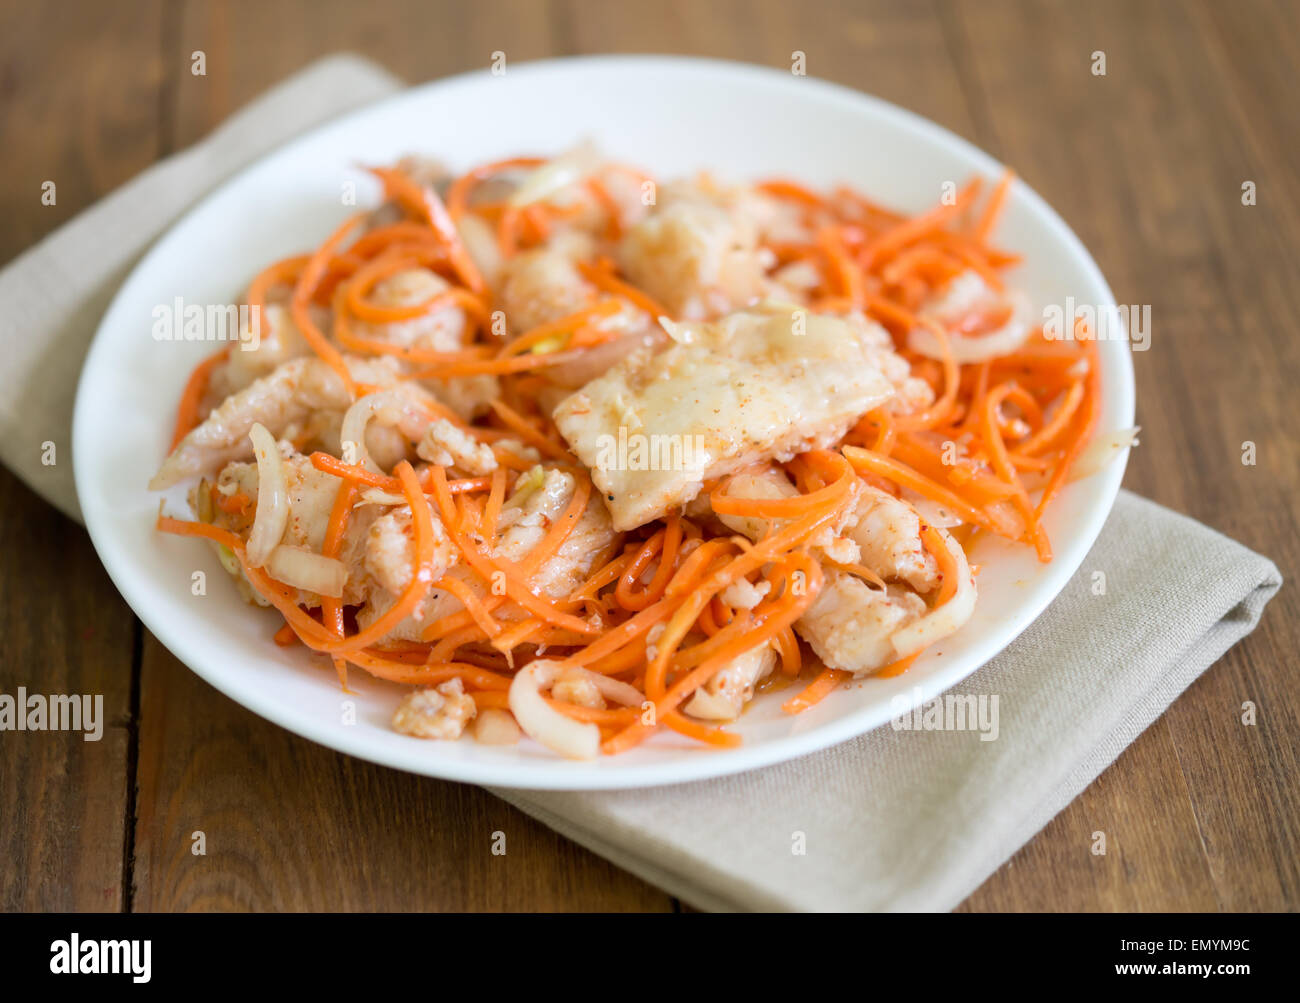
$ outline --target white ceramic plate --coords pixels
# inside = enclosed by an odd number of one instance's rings
[[[1123,461],[1066,489],[1047,519],[1057,557],[1044,567],[1027,548],[980,544],[973,557],[982,565],[978,610],[964,630],[925,655],[902,677],[854,684],[796,719],[781,712],[778,693],[756,700],[735,728],[745,739],[741,748],[717,752],[668,733],[627,754],[586,763],[564,761],[529,741],[512,748],[417,740],[391,732],[388,722],[403,689],[373,682],[354,669],[356,696],[343,695],[327,662],[269,643],[280,618],[243,605],[208,547],[153,531],[159,500],[144,487],[162,459],[184,377],[212,344],[153,341],[150,312],[161,303],[229,303],[266,262],[315,246],[350,210],[341,200],[344,182],[356,182],[362,198],[378,198],[354,165],[390,162],[411,151],[433,155],[457,169],[511,154],[558,152],[590,136],[609,154],[667,178],[706,168],[722,177],[788,176],[818,187],[846,181],[886,204],[917,211],[936,203],[944,182],[999,175],[999,163],[929,121],[860,93],[784,72],[719,62],[657,57],[612,57],[554,61],[509,68],[504,77],[478,72],[415,88],[317,129],[239,173],[191,211],[139,262],[102,321],[80,381],[72,442],[77,488],[89,531],[110,576],[145,624],[173,653],[216,688],[270,721],[337,750],[404,770],[474,783],[541,789],[623,788],[688,781],[742,771],[813,752],[881,725],[901,712],[952,687],[1004,648],[1042,611],[1078,567],[1112,506],[1123,472]],[[1090,255],[1060,217],[1033,191],[1017,182],[998,233],[999,243],[1026,255],[1016,280],[1040,306],[1073,296],[1078,304],[1111,305],[1114,297]],[[1101,432],[1132,425],[1134,405],[1131,361],[1123,341],[1101,344],[1104,397]],[[192,575],[201,569],[209,579],[206,596],[192,595]],[[355,722],[346,724],[346,702],[355,701]],[[174,492],[170,510],[186,511]]]

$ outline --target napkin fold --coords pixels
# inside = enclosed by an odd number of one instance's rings
[[[889,725],[815,755],[728,778],[649,790],[563,793],[493,791],[560,832],[691,904],[709,910],[942,910],[957,904],[1084,788],[1199,675],[1253,627],[1282,580],[1273,562],[1195,522],[1124,491],[1080,573],[1014,644],[952,692],[984,699],[986,725],[996,697],[997,738],[983,742],[980,730],[899,730]],[[154,166],[19,256],[0,275],[0,461],[73,519],[80,519],[69,462],[42,465],[42,443],[52,441],[67,456],[77,376],[87,347],[113,293],[142,252],[180,213],[232,172],[312,125],[398,89],[399,80],[360,57],[342,54],[313,64],[240,111],[202,142]],[[1093,595],[1091,570],[1106,571],[1107,594]]]

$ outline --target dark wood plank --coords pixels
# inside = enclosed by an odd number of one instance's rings
[[[1127,487],[1193,515],[1273,557],[1289,578],[1300,564],[1296,541],[1298,473],[1287,405],[1300,357],[1294,340],[1300,317],[1281,279],[1300,245],[1295,206],[1281,194],[1295,186],[1295,113],[1271,90],[1296,44],[1294,9],[1283,4],[1245,4],[1230,19],[1220,5],[1150,4],[949,4],[945,10],[971,93],[981,102],[982,143],[1002,156],[1064,214],[1094,252],[1121,302],[1152,306],[1152,349],[1135,355],[1142,444],[1130,460]],[[1274,601],[1260,629],[1208,672],[1082,796],[966,903],[967,908],[1018,909],[1272,909],[1295,908],[1300,896],[1295,850],[1300,813],[1294,700],[1288,674],[1296,633],[1295,598],[1288,588]],[[1089,859],[1080,837],[1121,825],[1123,885],[1108,879],[1120,861]],[[1247,179],[1272,196],[1253,208],[1241,204],[1241,183]],[[1241,704],[1248,699],[1269,711],[1256,728],[1241,725]],[[1259,447],[1258,466],[1242,466],[1242,445],[1249,439]],[[1091,53],[1106,52],[1107,76],[1091,75]]]
[[[213,690],[150,639],[143,665],[134,909],[145,911],[213,910],[438,911],[662,911],[672,908],[669,897],[578,847],[479,788],[423,778],[362,762],[308,742],[262,720]],[[493,854],[494,833],[504,833],[505,854]],[[203,833],[206,855],[194,854],[195,832]]]
[[[867,3],[839,0],[817,3],[792,3],[775,0],[755,3],[744,0],[716,0],[706,3],[678,0],[648,4],[609,4],[591,0],[556,0],[567,50],[575,54],[661,52],[746,61],[778,68],[790,68],[794,51],[803,52],[807,74],[856,88],[903,105],[967,136],[973,132],[969,109],[949,55],[943,28],[932,0],[883,0]]]
[[[0,637],[4,637],[0,692],[14,697],[19,686],[34,694],[86,695],[102,697],[102,738],[88,742],[77,732],[0,732],[0,910],[118,910],[123,902],[133,721],[131,704],[134,619],[105,574],[85,533],[0,468]],[[81,4],[52,7],[6,2],[0,16],[0,149],[5,150],[6,184],[0,187],[0,261],[6,261],[157,158],[156,112],[159,71],[156,49],[157,3],[142,3],[130,11],[111,5]],[[56,205],[42,205],[40,186],[49,179],[56,183]],[[57,441],[56,463],[71,463],[70,444]]]
[[[0,469],[0,581],[0,636],[4,636],[4,658],[0,662],[0,693],[17,698],[20,686],[29,694],[101,697],[101,739],[87,742],[81,731],[0,731],[0,853],[7,864],[0,871],[0,911],[113,911],[122,907],[132,721],[131,709],[134,619],[107,577],[84,531],[47,505],[6,470]]]
[[[373,3],[332,0],[231,5],[191,1],[183,3],[163,53],[177,85],[166,115],[174,124],[172,138],[178,147],[190,144],[267,87],[317,58],[340,51],[352,51],[371,58],[412,84],[488,66],[497,50],[505,53],[508,63],[554,55],[548,5],[530,0],[512,0],[486,5],[439,0],[389,0]],[[192,52],[205,52],[207,75],[195,76],[190,72]],[[439,137],[412,137],[413,146],[439,141]]]
[[[85,0],[59,5],[35,5],[16,0],[2,0],[0,16],[0,148],[5,151],[6,184],[0,189],[0,205],[6,225],[0,232],[0,260],[4,262],[155,161],[160,151],[157,123],[158,86],[161,74],[156,43],[160,20],[160,0],[145,0],[129,9]],[[41,204],[42,184],[53,180],[58,188],[55,206]]]

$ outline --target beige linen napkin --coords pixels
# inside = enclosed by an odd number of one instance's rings
[[[883,728],[819,754],[731,778],[652,790],[585,793],[495,792],[554,828],[695,906],[715,910],[948,909],[959,902],[1097,776],[1186,686],[1252,628],[1282,581],[1273,563],[1202,525],[1124,492],[1083,568],[1107,571],[1108,595],[1094,596],[1085,569],[1018,641],[956,690],[998,699],[998,738],[984,742],[976,731],[918,731]],[[52,439],[67,450],[76,375],[101,313],[135,260],[181,211],[234,170],[310,125],[396,89],[398,81],[366,61],[342,55],[314,64],[239,113],[199,145],[163,161],[20,256],[0,273],[0,458],[38,492],[74,518],[79,515],[68,464],[40,465],[41,442]]]

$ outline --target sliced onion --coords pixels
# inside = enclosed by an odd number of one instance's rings
[[[1026,527],[1024,518],[1011,501],[1004,499],[1000,499],[984,507],[989,519],[993,522],[995,531],[999,534],[1009,539],[1016,540],[1023,536]]]
[[[582,667],[567,668],[562,674],[563,678],[583,679],[593,684],[602,696],[622,706],[639,706],[645,698],[643,693],[631,685]]]
[[[896,631],[890,637],[897,658],[904,658],[955,632],[967,622],[973,612],[976,601],[976,588],[964,551],[958,542],[944,530],[936,529],[956,564],[957,576],[957,590],[949,600],[919,619]]]
[[[213,504],[211,486],[207,479],[203,477],[194,496],[194,505],[199,521],[205,523],[212,523],[215,518],[215,512]],[[216,488],[220,492],[220,484]]]
[[[283,460],[276,440],[262,424],[254,423],[249,433],[254,449],[258,470],[258,495],[255,515],[246,550],[247,559],[252,567],[262,567],[283,536],[289,515],[289,502]]]
[[[961,525],[963,520],[941,504],[907,488],[903,488],[902,496],[920,515],[925,523],[944,529],[952,528]]]
[[[594,145],[590,140],[583,140],[576,147],[536,168],[525,177],[512,193],[507,202],[509,207],[519,209],[543,200],[591,174],[599,165],[599,157]]]
[[[508,697],[510,708],[523,732],[535,740],[563,756],[575,759],[593,759],[599,754],[600,732],[596,724],[577,721],[552,708],[542,695],[541,689],[551,686],[563,669],[563,663],[556,660],[541,659],[532,662],[516,674],[510,686]]]
[[[517,743],[521,734],[520,728],[511,714],[507,711],[495,708],[488,708],[478,712],[474,724],[474,737],[477,742],[488,745],[512,745]]]
[[[456,226],[471,258],[483,276],[490,279],[497,276],[502,264],[501,252],[493,230],[489,226],[481,217],[473,213],[466,213],[456,222]]]
[[[415,411],[411,399],[396,390],[380,390],[360,398],[350,406],[344,416],[340,429],[340,440],[342,444],[353,443],[355,449],[354,462],[375,473],[384,473],[370,456],[365,440],[367,426],[372,419],[377,419],[386,425],[402,428],[413,440],[419,438],[428,422],[427,417]]]
[[[694,718],[712,721],[730,721],[738,718],[741,707],[726,692],[713,692],[701,687],[694,692],[689,703],[685,708],[685,712]]]
[[[1016,351],[1026,340],[1031,330],[1030,319],[1031,309],[1027,298],[1017,292],[1009,297],[1012,307],[1011,315],[1003,326],[989,333],[973,336],[949,334],[948,339],[954,360],[959,364],[979,362]],[[938,336],[924,323],[911,329],[908,336],[908,347],[929,358],[942,361],[943,354]],[[941,323],[938,319],[930,316],[929,323]]]
[[[1070,472],[1068,479],[1071,482],[1089,477],[1103,469],[1116,459],[1123,451],[1138,444],[1137,437],[1141,427],[1135,427],[1119,430],[1097,437],[1082,451]]]
[[[264,569],[274,578],[287,585],[323,596],[338,598],[342,596],[348,575],[345,565],[340,561],[299,547],[279,545],[271,552]]]
[[[400,506],[408,504],[405,495],[400,495],[377,488],[372,488],[361,491],[360,498],[361,503],[376,504],[386,506]]]
[[[696,328],[693,324],[674,321],[664,315],[656,319],[661,327],[673,342],[682,345],[692,345],[697,339],[697,333]]]

